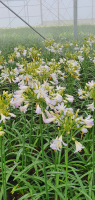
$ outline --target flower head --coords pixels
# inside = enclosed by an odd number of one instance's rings
[[[47,124],[47,123],[54,122],[56,119],[56,117],[52,115],[48,115],[48,118],[46,118],[43,112],[41,112],[42,114],[43,122]]]
[[[40,109],[39,105],[37,105],[35,113],[37,114],[41,114],[41,107]]]
[[[27,110],[28,104],[27,104],[23,106],[19,106],[21,107],[19,108],[21,112],[25,113]]]
[[[82,149],[86,147],[82,146],[82,144],[73,138],[71,139],[75,141],[76,149],[74,153],[78,153],[77,152],[82,150]]]
[[[87,107],[87,109],[89,109],[93,111],[94,111],[95,107],[94,108],[94,103],[86,105]]]
[[[53,140],[53,144],[52,142],[50,146],[55,152],[56,150],[61,151],[60,149],[62,148],[62,144],[65,146],[67,146],[67,144],[63,142],[62,138],[62,134],[59,138],[57,136],[57,138]]]
[[[68,102],[73,102],[74,98],[72,95],[70,95],[66,94],[66,100],[70,101]]]

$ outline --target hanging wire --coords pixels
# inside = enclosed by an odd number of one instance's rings
[[[26,20],[26,16],[25,5],[25,0],[24,1],[24,8],[25,18],[25,22]]]
[[[24,20],[17,14],[5,4],[1,1],[0,1],[7,9],[8,7],[8,11],[9,10],[14,14],[26,24],[38,34],[44,39],[46,38],[44,37],[37,31],[31,26],[30,25],[29,23],[28,23]]]
[[[22,11],[29,2],[31,0],[28,0],[28,1],[25,5],[25,1],[27,0],[25,0],[24,1],[24,6],[23,7],[19,12],[18,14]],[[8,25],[7,28],[10,24],[11,23],[12,23],[16,17],[14,17],[12,21],[11,19],[11,21]],[[16,7],[21,7],[23,6],[15,6]],[[9,0],[7,1],[11,1],[13,0]],[[11,7],[15,7],[13,6],[11,6]],[[20,0],[21,1],[23,1],[23,0]],[[18,0],[15,0],[17,1],[18,1]]]
[[[45,4],[41,4],[43,5],[43,7],[47,8],[47,10],[51,12],[51,14],[56,15],[54,16],[58,18],[58,16],[52,12],[51,11],[51,10],[44,5]],[[50,6],[50,8],[51,8],[55,11],[57,10],[52,7],[52,6],[55,2],[51,5],[48,4],[46,0],[45,2],[46,4]],[[59,13],[59,17],[61,17],[65,20],[66,20],[64,16]],[[71,0],[67,8],[64,6],[64,7],[66,10],[68,9],[70,4],[73,0]],[[63,21],[64,25],[68,25],[64,22]],[[67,14],[71,17],[69,14],[69,13]],[[63,3],[62,0],[60,1]],[[40,0],[38,0],[38,1],[39,1]],[[60,3],[59,2],[59,4],[60,4]],[[64,5],[65,4],[63,4],[63,5]],[[72,8],[73,8],[73,7],[72,6]],[[69,11],[67,11],[67,12],[68,12]],[[62,21],[62,20],[61,19],[61,21]]]
[[[8,9],[9,19],[9,23],[11,28],[10,16],[10,13]],[[8,6],[9,6],[8,1],[8,0],[7,1]]]
[[[52,5],[47,4],[50,6],[50,9],[47,8],[49,12],[50,11],[53,18],[55,21],[54,15],[55,14],[51,12],[51,8],[53,8],[52,6],[58,1],[56,0],[55,0]],[[46,19],[47,19],[47,18],[49,14],[48,12]],[[55,15],[57,18],[59,17]],[[47,3],[47,2],[46,1],[46,3]],[[54,9],[54,10],[55,10],[56,9]]]
[[[70,2],[66,8],[63,2],[63,0],[61,0],[61,1],[64,6],[66,10],[65,9],[65,13],[67,12],[70,18],[72,18],[67,10],[68,9],[70,4],[71,4],[72,0]],[[65,15],[66,14],[64,14],[64,15]]]
[[[45,11],[42,15],[42,17],[50,10],[46,7],[48,10]],[[48,4],[48,5],[53,8],[54,7],[52,7],[54,3],[53,2],[51,6]],[[36,23],[37,24],[39,20],[39,18],[34,25],[34,27]],[[38,1],[39,1],[40,0],[38,0]],[[42,3],[42,5],[43,5],[43,4]]]
[[[58,18],[58,16],[57,15],[51,12],[52,11],[48,8],[42,3],[43,7],[47,8],[48,12],[49,10],[51,14],[52,13],[53,15],[56,15],[54,16]],[[53,10],[56,10],[53,8],[52,6]],[[61,16],[63,17],[64,16],[60,15]],[[47,2],[46,3],[49,5]],[[65,22],[64,23],[66,26]],[[40,0],[38,0],[38,1],[39,1]],[[53,2],[53,4],[54,4],[54,3]],[[50,5],[50,7],[51,7],[51,6]],[[66,18],[64,18],[64,19],[65,19]]]
[[[27,0],[26,0],[27,4],[27,14],[28,22],[29,24],[29,19],[28,10],[28,6],[29,0],[27,3]]]

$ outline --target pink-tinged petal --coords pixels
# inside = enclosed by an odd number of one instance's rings
[[[56,118],[57,117],[54,117],[50,118],[46,119],[45,118],[44,123],[48,123],[53,122]]]
[[[27,110],[28,104],[27,104],[23,106],[19,106],[21,107],[19,108],[21,112],[25,113]]]
[[[89,131],[85,128],[81,128],[81,130],[83,133],[87,133]]]
[[[46,110],[45,111],[46,113],[48,118],[52,118],[54,116]]]
[[[50,145],[50,146],[55,152],[57,149],[59,152],[62,147],[62,143],[65,147],[66,146],[68,145],[62,141],[62,134],[58,139],[58,137],[55,139],[53,141]]]
[[[43,112],[41,112],[42,114],[43,121],[44,123],[48,123],[53,122],[56,118],[57,117],[46,118]]]

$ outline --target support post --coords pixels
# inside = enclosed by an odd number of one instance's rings
[[[58,6],[58,26],[59,24],[59,0],[57,0]]]
[[[73,4],[74,12],[74,40],[77,40],[77,0],[73,0]]]
[[[40,7],[41,19],[41,25],[43,25],[43,21],[42,10],[42,0],[40,0]]]

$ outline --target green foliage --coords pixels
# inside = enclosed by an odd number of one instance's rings
[[[1,90],[0,103],[0,110],[5,114],[10,111],[16,115],[16,118],[11,118],[10,120],[3,124],[4,136],[3,147],[2,151],[5,156],[5,160],[3,167],[5,166],[6,176],[5,182],[2,181],[2,170],[0,170],[0,200],[2,199],[4,190],[3,185],[6,181],[7,196],[10,192],[11,199],[28,200],[26,199],[37,200],[55,200],[53,199],[60,200],[95,200],[95,182],[93,185],[93,165],[95,168],[95,163],[93,163],[93,150],[92,145],[95,140],[95,134],[92,139],[92,128],[83,137],[80,130],[75,131],[72,124],[72,130],[70,130],[69,125],[72,121],[72,119],[68,117],[66,119],[68,123],[63,125],[63,133],[59,126],[53,123],[47,125],[43,123],[41,116],[39,122],[39,117],[35,112],[36,106],[36,102],[42,104],[42,99],[38,100],[33,95],[32,89],[28,88],[23,94],[29,98],[30,104],[25,114],[21,113],[19,109],[9,106],[11,96],[8,96],[7,90],[12,93],[17,90],[18,86],[13,81],[14,76],[13,73],[17,63],[24,65],[25,69],[24,76],[28,73],[29,75],[34,74],[36,79],[39,78],[40,82],[44,80],[52,80],[50,76],[53,70],[60,70],[64,73],[65,71],[65,79],[63,83],[59,76],[58,82],[64,87],[66,87],[66,92],[62,91],[62,95],[69,94],[74,96],[74,101],[72,104],[68,101],[68,108],[72,107],[75,113],[78,108],[79,114],[84,117],[88,114],[94,115],[92,111],[87,109],[86,105],[91,103],[91,99],[80,100],[78,97],[78,89],[84,89],[85,85],[88,81],[95,80],[95,69],[93,61],[95,52],[95,46],[93,43],[91,48],[87,46],[87,33],[88,27],[93,35],[95,26],[86,25],[84,26],[78,26],[79,33],[78,36],[78,43],[73,42],[73,26],[36,28],[45,38],[50,37],[64,46],[61,54],[52,52],[48,52],[45,48],[41,38],[28,28],[9,29],[5,30],[0,28],[0,49],[3,53],[0,57],[0,64],[4,64],[8,62],[8,72],[12,74],[0,85]],[[73,132],[72,136],[76,136],[77,139],[85,145],[85,149],[74,154],[75,147],[69,133],[68,136],[68,147],[66,152],[65,147],[62,148],[61,152],[55,152],[50,148],[51,140],[57,137],[58,133],[62,134],[67,131]],[[84,61],[79,63],[81,67],[80,74],[76,80],[76,72],[75,74],[76,67],[73,68],[71,62],[70,64],[71,72],[66,61],[74,59],[79,62],[78,56],[80,56],[80,52],[74,50],[77,44],[79,48],[82,48],[84,43],[83,55]],[[39,75],[35,73],[41,64],[41,58],[44,58],[45,63],[50,67],[50,70],[47,74]],[[22,54],[24,49],[32,48],[27,58],[17,58],[15,53],[13,53],[13,49],[19,46],[19,53]],[[52,39],[50,41],[46,40],[45,46],[54,44]],[[0,169],[2,164],[1,152],[0,155]],[[64,133],[64,141],[67,141],[67,137]],[[95,38],[91,34],[90,41],[91,41]],[[45,106],[45,102],[43,102],[43,109]],[[11,60],[15,63],[13,63],[7,61]],[[5,93],[1,91],[5,89]],[[74,44],[70,46],[71,42]],[[3,72],[4,68],[0,71]],[[56,59],[54,61],[50,59]],[[40,54],[40,59],[38,56]]]

